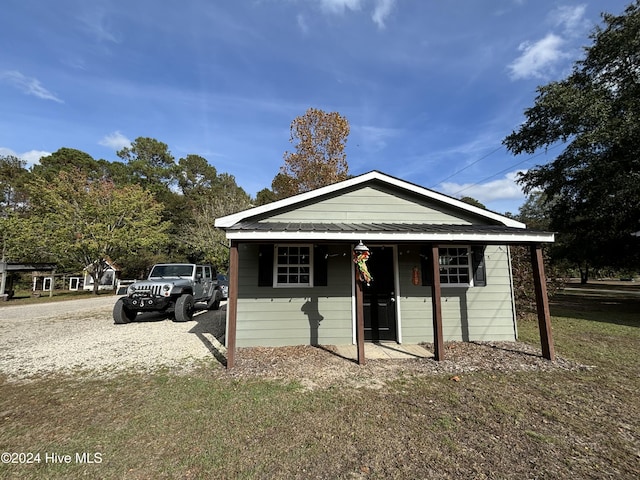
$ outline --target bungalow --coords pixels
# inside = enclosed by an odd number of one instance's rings
[[[332,185],[217,219],[214,225],[224,230],[231,243],[229,296],[227,326],[228,368],[233,366],[236,347],[335,344],[358,344],[358,363],[364,363],[364,342],[391,341],[401,343],[433,342],[435,359],[443,359],[443,341],[515,340],[517,333],[509,244],[531,245],[543,355],[551,361],[554,356],[540,243],[555,241],[552,233],[527,230],[525,225],[515,220],[377,171],[373,171]]]

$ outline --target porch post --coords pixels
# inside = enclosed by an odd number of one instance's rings
[[[356,304],[356,330],[357,352],[358,365],[365,365],[364,336],[364,306],[362,282],[358,271],[356,267],[354,276],[355,278]]]
[[[439,250],[438,245],[432,245],[431,251],[432,283],[431,291],[432,299],[432,310],[434,341],[434,357],[436,361],[444,360],[444,349],[442,323],[441,292],[439,265]]]
[[[546,284],[542,251],[540,244],[535,244],[530,247],[533,272],[533,276],[536,298],[536,303],[541,344],[542,353],[543,357],[551,361],[555,361],[555,355],[552,337],[550,318],[550,314]]]
[[[227,361],[226,368],[229,369],[233,368],[235,360],[236,339],[238,284],[239,261],[238,248],[238,243],[235,241],[231,241],[230,252],[229,279],[229,286],[227,308],[228,319],[226,335]]]

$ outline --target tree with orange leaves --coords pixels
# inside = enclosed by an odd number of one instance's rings
[[[350,129],[347,119],[336,112],[328,113],[316,108],[309,108],[304,115],[298,117],[291,123],[290,132],[290,142],[296,147],[294,152],[284,152],[284,164],[272,184],[273,191],[278,199],[309,191],[344,180],[349,177],[345,148]]]

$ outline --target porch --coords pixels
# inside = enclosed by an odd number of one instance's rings
[[[409,359],[432,358],[434,357],[433,353],[429,351],[417,344],[399,344],[395,342],[379,342],[375,343],[369,342],[364,342],[364,353],[366,358],[371,360],[382,359]],[[333,346],[336,354],[346,359],[358,361],[358,346],[353,344]]]

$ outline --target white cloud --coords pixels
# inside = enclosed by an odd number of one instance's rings
[[[0,147],[0,156],[13,156],[18,157],[18,155],[12,150],[5,147]]]
[[[28,77],[17,71],[5,71],[0,74],[0,80],[4,80],[15,87],[20,90],[25,94],[35,96],[42,99],[54,101],[60,103],[64,103],[62,100],[42,86],[38,79]]]
[[[23,153],[17,153],[11,149],[4,147],[0,147],[0,156],[13,156],[21,159],[25,161],[28,168],[38,163],[42,157],[51,155],[51,152],[35,150],[31,150]]]
[[[39,163],[41,158],[46,156],[50,156],[52,154],[51,152],[35,150],[31,150],[20,154],[20,158],[21,158],[27,162],[27,166],[30,166]]]
[[[361,144],[356,144],[356,148],[362,146],[366,152],[374,152],[382,150],[387,146],[387,141],[398,134],[398,130],[396,129],[372,126],[365,125],[363,126],[354,126],[353,129],[360,139]]]
[[[366,3],[365,0],[320,0],[320,7],[325,13],[336,14],[343,14],[348,10],[353,11],[353,12],[362,10],[363,5]],[[373,10],[371,17],[374,23],[381,29],[385,28],[385,21],[391,13],[396,2],[396,0],[372,0],[373,6]]]
[[[332,13],[344,13],[348,9],[353,11],[360,10],[362,2],[362,0],[321,0],[321,8],[325,11]]]
[[[521,188],[516,182],[517,176],[522,171],[514,171],[506,174],[503,178],[482,184],[470,184],[472,183],[461,184],[450,182],[442,183],[440,186],[443,193],[460,198],[460,197],[467,196],[474,198],[484,204],[499,200],[522,200],[526,197]]]
[[[101,42],[120,43],[120,41],[116,35],[112,32],[107,20],[107,13],[102,8],[95,8],[97,9],[87,10],[77,17],[81,24],[81,28],[88,34],[94,37],[97,41]]]
[[[385,28],[385,20],[390,14],[395,4],[395,0],[377,0],[373,14],[372,19],[377,26],[381,29]]]
[[[524,42],[517,48],[523,53],[508,66],[512,80],[533,78],[546,79],[562,68],[563,61],[573,58],[575,54],[575,40],[583,35],[590,28],[590,24],[586,17],[586,5],[582,4],[574,6],[560,6],[549,13],[547,20],[553,27],[556,32],[550,32],[543,38],[535,42]]]
[[[557,27],[562,28],[564,34],[568,36],[576,36],[584,34],[585,31],[589,29],[590,25],[589,21],[585,17],[586,9],[586,5],[582,4],[583,5],[569,6],[561,6],[552,11],[549,15],[550,21]]]
[[[302,32],[302,33],[306,34],[309,33],[309,28],[305,18],[303,14],[298,14],[297,17],[297,22],[298,26]]]
[[[101,139],[98,143],[103,146],[107,147],[112,148],[117,151],[127,147],[131,147],[131,141],[119,131],[116,131],[107,135]]]
[[[524,42],[518,47],[522,54],[508,66],[511,79],[544,78],[550,75],[553,71],[554,66],[558,64],[561,60],[571,57],[562,50],[566,40],[555,34],[549,33],[542,39],[534,43]]]

